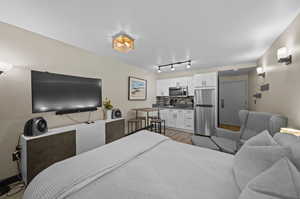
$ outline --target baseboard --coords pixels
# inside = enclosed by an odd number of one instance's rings
[[[5,179],[0,180],[0,187],[4,187],[16,182],[20,181],[21,179],[22,181],[20,173],[19,175],[12,176]]]

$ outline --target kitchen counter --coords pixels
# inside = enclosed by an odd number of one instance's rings
[[[155,104],[154,103],[152,107],[158,108],[157,107],[164,109],[174,109],[189,110],[194,110],[194,107],[192,106],[186,105],[188,106],[181,106],[183,105],[179,106],[165,106]]]

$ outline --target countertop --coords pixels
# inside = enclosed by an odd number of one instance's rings
[[[158,107],[164,109],[174,109],[189,110],[194,110],[194,107],[190,105],[183,105],[177,106],[179,105],[175,106],[165,106],[161,105],[153,104],[153,107],[157,108]]]

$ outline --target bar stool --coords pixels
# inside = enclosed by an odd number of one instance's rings
[[[165,136],[165,120],[159,119],[153,119],[152,121],[151,119],[150,126],[151,131],[158,132],[156,133],[162,134],[162,132]],[[163,128],[163,132],[162,130]]]
[[[140,129],[141,127],[142,129],[142,120],[140,119],[129,119],[128,122],[128,133],[131,133]]]
[[[142,124],[141,128],[143,128],[147,126],[147,117],[141,116],[139,116],[135,119],[141,120],[141,124]],[[144,122],[144,127],[143,125]]]

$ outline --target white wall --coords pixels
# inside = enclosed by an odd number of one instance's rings
[[[18,137],[22,133],[25,122],[32,117],[41,116],[46,118],[50,128],[74,123],[65,116],[57,116],[53,113],[35,114],[31,114],[31,94],[30,71],[31,69],[71,75],[75,75],[96,78],[101,78],[103,83],[103,99],[106,97],[110,98],[114,106],[121,109],[126,118],[134,116],[134,112],[130,112],[130,109],[140,107],[149,107],[155,102],[156,86],[156,74],[141,69],[137,67],[125,64],[115,59],[107,57],[100,57],[92,53],[33,33],[4,23],[0,23],[0,61],[10,63],[16,66],[6,74],[0,76],[0,160],[1,164],[0,171],[0,179],[1,179],[17,174],[16,163],[11,161],[11,155],[17,143]],[[148,83],[148,97],[147,101],[128,101],[128,76],[132,76],[147,79]],[[72,114],[73,118],[80,121],[86,121],[89,113],[82,113],[78,114]],[[100,119],[102,115],[102,111],[100,110],[92,114],[93,119]]]
[[[258,78],[256,72],[252,72],[249,77],[250,88],[252,95],[258,91],[260,85],[264,82],[270,84],[270,90],[262,93],[262,99],[258,99],[256,104],[254,104],[254,100],[251,100],[250,106],[253,110],[279,113],[289,117],[289,127],[300,128],[300,14],[286,30],[273,44],[258,61],[258,65],[263,67],[266,72],[266,77],[264,81]],[[293,63],[290,65],[281,64],[277,62],[277,49],[278,49],[286,45],[291,51],[293,58]]]

